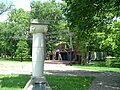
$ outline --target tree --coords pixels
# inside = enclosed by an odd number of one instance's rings
[[[30,49],[28,48],[28,45],[26,41],[21,40],[17,43],[17,48],[15,53],[17,58],[21,60],[20,60],[22,62],[23,60],[26,60],[27,58],[30,58],[30,55],[29,55]],[[20,58],[21,58],[21,59]]]
[[[1,45],[0,46],[1,50],[1,54],[4,56],[9,55],[7,56],[11,56],[13,54],[14,48],[12,50],[12,46],[13,47],[15,43],[12,39],[13,38],[9,36],[11,35],[12,37],[12,35],[9,30],[8,26],[5,22],[1,22],[0,25],[0,29],[1,27],[0,32],[0,38],[1,36],[0,41]],[[13,44],[11,43],[14,42]]]
[[[118,56],[120,55],[119,48],[120,50],[120,42],[119,44],[120,36],[120,20],[116,20],[111,24],[106,27],[109,29],[109,32],[106,32],[104,36],[106,37],[102,40],[101,40],[100,44],[100,48],[108,51],[108,53],[109,51],[111,55]]]
[[[64,9],[65,15],[67,19],[68,23],[68,27],[69,26],[71,31],[75,32],[75,36],[74,38],[76,42],[77,47],[89,45],[87,44],[92,41],[92,34],[96,33],[98,32],[98,28],[102,26],[104,26],[108,24],[112,23],[114,17],[116,17],[120,16],[119,14],[120,10],[118,9],[120,9],[120,5],[117,3],[120,3],[120,1],[118,0],[74,0],[76,1],[72,0],[63,0],[65,1],[67,5]],[[82,50],[82,49],[83,47],[79,49]],[[85,50],[83,50],[83,51],[87,51]],[[84,49],[86,48],[85,46]]]
[[[0,3],[0,15],[7,11],[11,9],[13,5],[12,3],[7,6],[3,3]]]
[[[26,12],[22,9],[13,9],[12,11],[8,13],[8,18],[7,22],[1,23],[0,25],[2,28],[0,30],[1,32],[0,33],[2,42],[1,40],[0,43],[3,43],[5,48],[0,48],[3,50],[1,51],[5,51],[8,53],[6,54],[12,57],[15,55],[15,52],[17,48],[17,44],[21,38],[21,40],[25,40],[25,38],[24,33],[27,28],[29,28],[29,16],[30,16],[29,12]],[[31,48],[31,45],[28,46]],[[30,42],[29,40],[28,43]]]
[[[48,33],[46,33],[50,36],[47,38],[47,44],[48,50],[52,51],[55,46],[56,42],[59,41],[58,35],[59,31],[63,31],[61,30],[65,28],[65,21],[63,20],[63,16],[61,8],[62,4],[58,3],[57,3],[53,0],[46,2],[35,1],[31,2],[31,18],[36,19],[36,18],[42,20],[46,20],[50,21],[50,25],[48,25]],[[50,38],[53,37],[52,39]]]

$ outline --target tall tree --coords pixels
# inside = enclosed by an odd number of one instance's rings
[[[87,45],[89,41],[90,42],[91,41],[91,37],[93,33],[96,33],[97,28],[100,26],[107,24],[112,23],[113,18],[116,17],[120,16],[119,14],[120,12],[120,4],[117,3],[120,3],[120,1],[118,0],[64,0],[67,4],[66,8],[64,8],[65,15],[67,18],[68,23],[71,30],[75,32],[75,39],[77,43],[78,47],[82,45],[83,43]]]
[[[107,27],[109,31],[110,32],[104,33],[104,39],[99,42],[100,44],[100,49],[102,49],[107,50],[110,54],[111,55],[120,56],[120,51],[119,53],[120,45],[119,41],[120,39],[120,20],[116,20],[111,24],[107,25],[106,29]]]
[[[48,43],[48,47],[50,47],[47,49],[51,50],[53,49],[56,41],[58,41],[59,33],[58,35],[59,31],[63,31],[60,29],[64,29],[65,25],[65,22],[63,20],[63,16],[61,8],[61,5],[63,4],[57,3],[53,0],[50,1],[46,2],[35,1],[31,2],[31,18],[36,19],[36,18],[42,20],[46,20],[50,21],[49,29],[48,30],[48,34],[53,37],[51,41],[51,38],[48,38],[48,42],[46,43]]]
[[[17,48],[17,44],[19,41],[20,40],[25,39],[24,32],[26,29],[27,28],[29,28],[29,16],[30,16],[29,12],[26,12],[22,9],[13,9],[12,11],[8,13],[8,18],[7,22],[3,23],[1,23],[2,28],[0,29],[2,37],[1,39],[3,40],[1,41],[0,42],[3,42],[4,40],[4,46],[6,47],[5,49],[9,54],[10,56],[14,56],[15,54],[15,52]]]
[[[15,54],[18,59],[20,59],[21,63],[23,60],[27,60],[25,59],[30,58],[29,52],[30,50],[28,47],[27,41],[23,40],[25,41],[21,40],[17,43],[17,48],[15,52]]]

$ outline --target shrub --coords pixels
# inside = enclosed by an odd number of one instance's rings
[[[107,58],[105,63],[106,63],[107,68],[108,67],[112,67],[112,65],[113,63],[111,58]]]
[[[29,51],[30,51],[28,47],[28,45],[26,41],[22,41],[20,40],[17,45],[17,48],[15,54],[16,54],[16,58],[19,59],[26,60],[26,58],[30,58]]]
[[[106,65],[105,61],[93,61],[95,62],[88,63],[87,66],[91,66],[102,67],[106,67]]]
[[[120,68],[120,57],[117,57],[115,60],[114,65],[113,63],[113,67],[115,67]]]
[[[94,66],[103,67],[105,67],[106,66],[105,61],[97,61],[99,62],[95,62]]]
[[[116,57],[118,58],[107,58],[106,61],[106,66],[109,67],[118,67],[119,69],[120,65],[120,57]]]

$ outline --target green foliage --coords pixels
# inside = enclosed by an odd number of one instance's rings
[[[60,8],[60,5],[56,3],[50,1],[46,2],[43,2],[43,3],[39,1],[35,1],[37,2],[34,1],[32,2],[31,3],[31,9],[32,7],[31,14],[32,18],[35,19],[37,18],[41,20],[53,20],[57,22],[58,19],[58,21],[61,20],[62,16],[62,12]]]
[[[5,4],[0,2],[0,15],[9,10],[12,8],[13,4],[11,3],[8,5]]]
[[[26,41],[22,41],[20,40],[17,44],[17,48],[15,54],[16,54],[16,58],[20,58],[18,59],[22,58],[24,61],[26,58],[30,58],[29,52],[30,50],[28,47],[28,45]]]
[[[64,5],[63,4],[57,3],[52,0],[52,1],[43,2],[37,1],[32,1],[31,4],[31,10],[30,15],[31,13],[31,18],[34,19],[46,20],[50,21],[50,24],[48,26],[48,32],[47,34],[49,35],[46,41],[47,43],[47,50],[50,51],[54,49],[55,47],[55,45],[57,42],[58,41],[62,38],[61,37],[65,36],[61,34],[58,33],[61,31],[65,29],[66,23],[63,19],[62,9],[60,8]],[[53,37],[55,38],[50,38]],[[55,34],[56,33],[58,34]],[[62,39],[63,41],[63,38]]]
[[[111,28],[111,24],[113,23],[113,18],[118,17],[120,16],[120,5],[117,3],[120,3],[119,0],[85,0],[63,0],[65,1],[67,6],[64,9],[65,16],[67,17],[68,24],[70,28],[71,31],[74,32],[75,37],[74,39],[76,43],[77,46],[79,47],[83,41],[85,42],[84,45],[87,46],[87,43],[91,42],[90,43],[93,48],[93,50],[106,50],[112,51],[116,49],[117,47],[116,42],[112,42],[114,41],[113,36],[115,36],[111,33],[109,32],[113,31],[113,28]],[[103,35],[103,39],[101,36],[100,39],[98,35],[97,34],[97,38],[93,38],[96,33],[105,33],[105,35]],[[84,49],[85,48],[81,48],[80,50]],[[109,38],[111,37],[112,39]],[[117,33],[116,31],[115,33]],[[112,38],[111,36],[112,34]],[[104,42],[104,46],[103,44]],[[115,27],[116,29],[116,26]]]
[[[115,67],[103,67],[99,66],[101,67],[93,66],[85,66],[75,65],[74,67],[82,69],[92,70],[103,71],[101,72],[105,71],[108,72],[106,71],[111,72],[119,72],[120,74],[120,68],[115,68],[117,67],[113,68]]]
[[[5,9],[5,5],[6,6],[4,3],[0,3],[0,9]]]
[[[92,66],[95,67],[93,66],[98,67],[107,67],[112,68],[112,67],[116,68],[120,68],[120,58],[118,57],[116,58],[107,58],[103,61],[94,61],[90,63],[87,64],[87,66]]]
[[[116,68],[120,68],[120,58],[118,57],[116,58],[107,58],[103,61],[93,61],[87,64],[86,65],[86,66],[95,67],[106,67],[113,68],[111,67]]]
[[[106,60],[106,66],[108,67],[112,67],[113,63],[112,60],[113,62],[113,60],[109,58],[107,59]]]
[[[110,29],[109,30],[109,31],[110,32],[106,31],[105,30],[104,37],[100,42],[100,48],[102,49],[106,49],[106,51],[116,53],[118,55],[119,55],[119,51],[118,51],[120,47],[119,46],[119,41],[118,40],[120,39],[119,35],[120,37],[119,33],[120,35],[119,31],[120,33],[120,26],[119,28],[120,22],[120,20],[117,20],[115,21],[111,24],[107,25],[106,29],[107,28],[106,30]]]
[[[49,32],[53,32],[64,29],[64,28],[66,24],[62,17],[63,17],[61,8],[61,4],[59,3],[57,3],[53,1],[43,2],[43,3],[38,1],[34,1],[32,2],[31,3],[31,12],[24,11],[23,9],[15,9],[17,8],[10,10],[12,11],[8,12],[8,17],[7,22],[1,23],[0,24],[0,50],[1,56],[5,56],[7,55],[13,57],[15,56],[15,52],[17,51],[16,49],[18,48],[17,44],[19,43],[20,39],[23,40],[25,39],[24,32],[28,27],[29,29],[29,22],[30,18],[35,19],[33,18],[37,19],[46,20],[50,20],[49,31]],[[51,41],[52,42],[48,42],[49,48],[48,50],[52,50],[54,48],[55,44],[55,43]],[[31,44],[32,43],[31,41],[27,41],[28,45],[29,45],[28,47],[30,48],[30,52],[28,53],[31,53],[32,52],[31,47],[32,47]],[[46,40],[49,41],[50,41],[50,39]],[[57,37],[56,40],[58,40]]]
[[[3,56],[5,55],[13,57],[15,56],[15,52],[17,48],[17,44],[21,38],[22,40],[25,39],[24,32],[26,29],[27,28],[29,27],[29,16],[30,18],[29,12],[26,12],[22,9],[12,9],[14,10],[10,10],[12,11],[8,13],[8,20],[9,21],[0,23],[0,38],[1,36],[0,41],[0,45],[1,43],[0,48],[0,52],[2,55]],[[30,48],[31,48],[30,44],[29,47]],[[29,41],[28,41],[29,43],[31,42]]]
[[[20,8],[21,9],[14,9],[9,13],[8,14],[8,20],[9,22],[13,22],[17,24],[19,26],[23,27],[24,28],[28,28],[29,27],[29,23],[30,13],[25,11],[24,10]]]
[[[106,66],[109,67],[115,67],[120,68],[120,58],[118,57],[114,59],[108,58],[106,60]]]
[[[36,18],[42,20],[49,20],[50,22],[49,28],[49,32],[56,31],[57,31],[60,24],[60,22],[62,19],[62,11],[59,3],[51,2],[53,1],[43,2],[43,3],[39,1],[35,1],[31,2],[31,18],[36,19]]]
[[[97,61],[91,66],[102,67],[106,67],[106,65],[105,61],[98,61],[97,63]]]

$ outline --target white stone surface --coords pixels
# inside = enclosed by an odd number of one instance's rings
[[[42,48],[40,47],[44,48],[45,44],[44,43],[44,34],[42,33],[34,33],[33,36],[33,46],[31,47],[36,48]]]
[[[36,77],[40,77],[43,76],[44,66],[43,62],[45,61],[33,61],[32,64],[32,76]]]
[[[33,38],[32,51],[32,76],[35,77],[39,77],[43,76],[44,64],[44,55],[45,57],[44,52],[44,47],[45,49],[44,44],[44,34],[42,33],[33,33]]]
[[[46,33],[48,29],[48,26],[47,28],[48,25],[31,25],[30,28],[30,32],[33,33]]]

